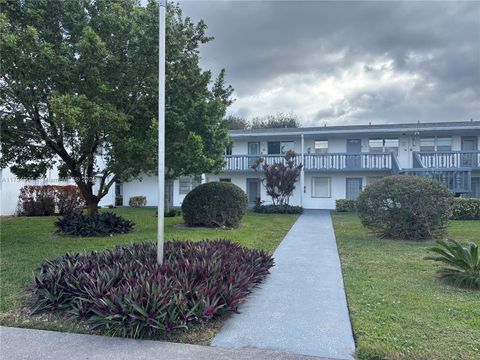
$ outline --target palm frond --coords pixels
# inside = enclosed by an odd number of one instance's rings
[[[445,263],[451,267],[440,268],[437,272],[441,279],[458,286],[474,289],[480,289],[480,259],[477,244],[470,242],[466,247],[454,240],[449,240],[445,241],[437,241],[436,246],[429,248],[429,251],[436,254],[438,256],[427,256],[423,259]]]

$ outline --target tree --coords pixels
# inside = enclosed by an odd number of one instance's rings
[[[298,128],[300,125],[297,118],[295,114],[287,114],[279,113],[275,115],[271,115],[261,118],[257,117],[252,119],[250,126],[251,129],[277,128]]]
[[[265,187],[268,196],[272,198],[273,205],[280,206],[289,205],[289,199],[295,189],[295,185],[301,172],[303,165],[295,165],[295,157],[296,155],[294,151],[290,150],[284,155],[284,161],[276,163],[269,164],[262,158],[257,159],[256,163],[252,166],[256,171],[261,163],[264,174],[262,181]]]
[[[244,130],[249,129],[249,124],[247,120],[240,117],[239,117],[231,115],[227,117],[224,120],[226,123],[229,130]]]
[[[1,167],[11,166],[12,172],[21,178],[37,178],[43,176],[50,167],[58,165],[62,176],[74,179],[92,214],[96,213],[98,203],[117,179],[125,181],[156,170],[157,158],[158,56],[158,2],[150,1],[146,7],[139,6],[135,0],[44,0],[7,1],[0,15],[1,45],[0,106],[2,126],[2,150]],[[213,39],[205,35],[206,25],[201,21],[195,25],[189,18],[183,19],[179,6],[169,5],[167,11],[166,80],[166,162],[168,178],[218,171],[223,165],[223,150],[229,143],[226,125],[222,120],[234,89],[225,86],[223,69],[210,90],[211,71],[202,71],[199,66],[199,46]]]

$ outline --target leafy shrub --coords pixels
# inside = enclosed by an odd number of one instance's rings
[[[61,310],[76,318],[85,320],[95,329],[101,330],[108,334],[137,338],[147,338],[178,329],[185,329],[192,324],[205,322],[231,311],[236,312],[238,307],[255,286],[263,280],[273,265],[273,259],[264,252],[245,248],[225,240],[192,242],[174,241],[165,243],[165,261],[160,267],[156,262],[156,245],[152,242],[119,247],[101,253],[93,252],[87,255],[68,254],[53,260],[43,262],[35,274],[33,288],[33,313],[49,310]]]
[[[253,207],[254,212],[258,213],[269,214],[302,214],[304,211],[303,207],[299,206],[285,205],[255,205],[254,209]]]
[[[440,256],[428,256],[424,259],[442,262],[450,266],[441,268],[437,272],[441,279],[458,286],[474,289],[480,289],[480,255],[478,245],[472,242],[468,244],[468,247],[463,247],[461,244],[454,240],[450,240],[446,241],[437,241],[437,246],[428,249]]]
[[[389,237],[416,240],[436,238],[443,236],[451,214],[453,197],[446,187],[435,181],[415,176],[389,176],[367,187],[359,196],[357,200],[357,210],[363,225],[378,231],[385,237]]]
[[[456,220],[480,220],[480,199],[470,198],[454,198],[453,213],[451,219]]]
[[[336,202],[336,211],[339,212],[355,212],[356,210],[356,200],[346,199],[337,199]]]
[[[23,216],[48,216],[56,214],[60,214],[61,215],[76,212],[80,212],[85,204],[83,199],[77,186],[72,185],[62,186],[55,185],[33,186],[27,186],[22,187],[20,190],[17,214]]]
[[[146,205],[147,201],[145,196],[134,196],[129,198],[129,206],[132,207],[141,207]]]
[[[115,198],[115,205],[118,206],[122,206],[123,204],[123,196],[121,195],[116,195]]]
[[[288,205],[290,197],[292,196],[297,180],[301,173],[302,164],[296,165],[295,162],[296,155],[293,150],[289,150],[281,161],[270,164],[263,158],[259,158],[252,167],[256,172],[261,163],[264,174],[262,181],[265,187],[267,195],[271,197],[273,205]]]
[[[75,213],[67,214],[55,222],[55,224],[58,228],[57,232],[62,234],[87,237],[96,236],[104,236],[114,234],[120,234],[127,233],[134,228],[134,223],[119,216],[114,213],[108,212],[102,213],[90,216],[85,216],[82,214]]]
[[[182,204],[182,212],[185,223],[190,226],[196,226],[200,225],[207,226],[232,227],[238,227],[246,211],[247,203],[247,197],[244,191],[236,185],[226,182],[210,182],[198,186],[191,191],[186,195]]]
[[[169,211],[165,212],[164,216],[167,217],[174,217],[179,216],[181,215],[181,211],[178,209],[170,209]]]

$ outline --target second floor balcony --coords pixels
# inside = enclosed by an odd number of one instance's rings
[[[356,171],[360,170],[377,171],[390,171],[395,168],[397,162],[394,153],[326,153],[324,154],[305,154],[302,159],[302,155],[296,155],[294,159],[294,164],[304,164],[304,171]],[[224,157],[226,162],[224,171],[235,172],[254,171],[254,169],[257,159],[262,158],[268,164],[277,163],[285,161],[283,155],[228,155]]]

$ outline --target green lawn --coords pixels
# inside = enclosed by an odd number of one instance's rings
[[[352,320],[357,343],[358,357],[364,359],[480,359],[480,293],[456,288],[441,283],[435,276],[435,270],[439,265],[423,259],[432,244],[377,239],[363,228],[356,214],[334,213],[333,219],[342,262],[343,273]],[[464,242],[474,241],[480,244],[480,221],[453,221],[448,230],[448,237]]]
[[[0,324],[7,325],[34,327],[73,331],[85,331],[82,327],[76,328],[71,322],[63,323],[51,318],[33,317],[26,315],[23,310],[29,294],[24,290],[30,283],[34,269],[45,259],[50,259],[68,252],[81,252],[106,249],[116,245],[136,242],[156,240],[156,224],[155,209],[145,208],[134,209],[128,208],[121,208],[113,210],[128,219],[133,220],[136,225],[134,231],[129,234],[98,238],[80,238],[59,236],[54,234],[56,217],[1,217],[0,268],[0,293]],[[188,228],[181,225],[182,217],[165,218],[165,225],[166,239],[189,240],[214,239],[225,238],[239,243],[244,246],[265,250],[272,253],[298,217],[297,215],[265,215],[248,212],[239,228],[231,230],[206,228]]]

